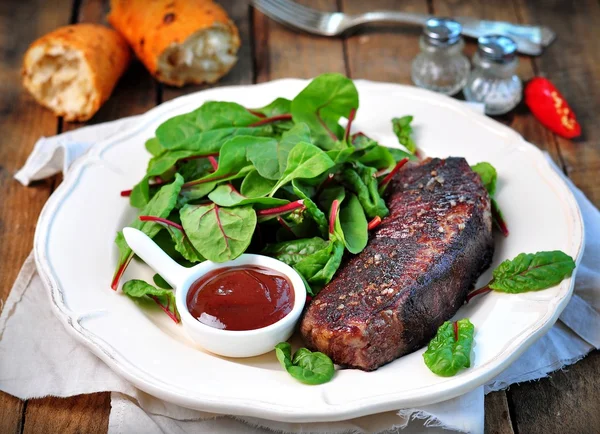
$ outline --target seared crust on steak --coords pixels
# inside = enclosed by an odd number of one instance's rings
[[[449,158],[445,160],[433,159],[401,170],[388,187],[388,205],[390,213],[373,233],[367,246],[363,251],[342,265],[335,278],[315,298],[305,313],[301,326],[301,331],[308,348],[326,353],[336,363],[369,371],[422,347],[434,336],[439,326],[455,314],[479,276],[490,265],[494,250],[489,196],[480,179],[463,158]]]

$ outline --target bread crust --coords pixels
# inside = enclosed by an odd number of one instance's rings
[[[114,30],[104,26],[95,24],[76,24],[62,27],[47,34],[33,42],[25,54],[22,72],[24,85],[29,90],[39,103],[53,110],[56,115],[63,116],[68,121],[85,121],[92,117],[109,97],[116,84],[128,65],[132,54],[124,38]],[[36,62],[40,60],[41,56],[50,55],[59,48],[60,47],[78,52],[86,65],[91,84],[91,104],[87,110],[75,113],[57,109],[50,106],[40,93],[36,91],[36,85],[33,81]]]
[[[240,45],[238,29],[221,7],[211,0],[111,0],[111,9],[108,19],[109,23],[123,35],[138,57],[154,77],[161,82],[177,86],[181,86],[187,83],[194,83],[213,82],[228,72],[232,65],[218,71],[218,77],[207,79],[200,75],[183,79],[168,76],[161,70],[159,59],[164,52],[175,45],[184,43],[189,37],[203,30],[218,28],[228,33],[232,37],[231,50],[234,56]]]

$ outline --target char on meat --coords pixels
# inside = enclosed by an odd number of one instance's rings
[[[490,265],[494,250],[489,196],[480,179],[463,158],[429,159],[418,165],[407,166],[396,175],[388,187],[387,201],[390,213],[373,232],[366,248],[343,264],[336,276],[314,299],[305,314],[301,324],[301,332],[308,347],[326,353],[336,363],[369,371],[426,345],[442,323],[452,317],[464,302],[467,294],[483,271]]]

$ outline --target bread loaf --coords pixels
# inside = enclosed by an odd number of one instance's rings
[[[130,60],[130,51],[125,40],[115,31],[104,26],[93,24],[77,24],[59,28],[35,41],[29,48],[25,54],[22,73],[24,85],[37,101],[68,121],[84,121],[92,117],[108,98],[118,80],[125,70]]]
[[[111,9],[108,19],[111,25],[125,37],[136,54],[153,76],[162,82],[172,85],[181,86],[187,83],[213,83],[228,72],[237,60],[236,54],[240,44],[238,30],[223,9],[211,0],[111,0]]]

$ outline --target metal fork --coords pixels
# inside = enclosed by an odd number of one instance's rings
[[[387,22],[419,25],[423,26],[430,16],[422,14],[408,13],[396,11],[375,11],[357,15],[352,15],[339,12],[329,13],[309,8],[288,0],[252,0],[253,5],[260,11],[277,22],[310,33],[325,36],[336,36],[350,30],[369,23]],[[546,26],[534,26],[514,24],[506,22],[481,20],[465,17],[454,17],[462,26],[462,33],[466,36],[474,38],[488,34],[502,34],[510,37],[516,42],[519,52],[528,55],[540,55],[543,48],[551,44],[557,35]]]

